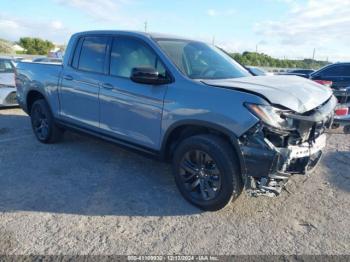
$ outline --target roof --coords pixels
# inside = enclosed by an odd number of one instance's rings
[[[145,37],[157,39],[160,38],[168,39],[185,40],[192,40],[184,37],[167,34],[150,32],[133,31],[113,30],[93,30],[91,31],[85,31],[77,33],[76,34],[76,35],[80,35],[80,34],[84,35],[91,34],[118,34],[129,35]]]

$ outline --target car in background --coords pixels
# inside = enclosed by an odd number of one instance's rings
[[[328,65],[311,74],[309,78],[314,81],[327,86],[331,87],[340,104],[350,104],[350,63],[337,63]]]
[[[338,100],[338,109],[336,112],[335,123],[338,124],[345,125],[344,131],[350,124],[349,110],[350,104],[350,63],[336,63],[334,64],[328,65],[311,74],[310,79],[324,85],[328,86],[332,88],[334,94]],[[345,132],[349,134],[349,131]]]
[[[245,67],[252,75],[257,76],[262,76],[273,75],[273,73],[268,72],[262,69],[262,68],[251,66],[245,66]]]
[[[32,62],[41,63],[62,63],[62,59],[60,58],[44,57],[38,57],[40,58],[36,58],[32,60]]]
[[[310,79],[314,80],[315,81],[331,81],[332,83],[331,87],[336,90],[350,86],[350,63],[334,63],[336,64],[331,64],[324,67],[316,71],[310,75]]]
[[[295,70],[291,70],[287,73],[292,74],[298,74],[309,75],[315,72],[315,70],[311,69],[293,69]]]
[[[11,59],[7,58],[0,58],[0,107],[13,106],[17,105],[16,93],[15,82],[15,67]]]

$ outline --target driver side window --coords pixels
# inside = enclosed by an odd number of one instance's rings
[[[166,77],[166,71],[164,66],[158,58],[156,54],[147,46],[140,41],[132,38],[122,37],[117,37],[119,38],[114,38],[111,51],[110,70],[110,75],[120,77],[130,78],[131,74],[133,68],[138,67],[144,67],[153,68],[157,70],[161,76]]]

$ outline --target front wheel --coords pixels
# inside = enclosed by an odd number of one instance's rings
[[[34,102],[31,108],[31,118],[32,128],[35,135],[38,140],[43,143],[53,143],[57,142],[61,139],[63,134],[63,130],[56,125],[50,109],[47,103],[44,99],[39,99]]]
[[[232,199],[236,199],[240,194],[243,188],[238,161],[233,149],[224,139],[214,135],[197,135],[186,139],[180,143],[174,154],[173,163],[173,171],[176,183],[181,193],[189,202],[202,209],[208,211],[216,211],[226,206]]]

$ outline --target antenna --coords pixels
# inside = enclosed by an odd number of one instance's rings
[[[147,32],[148,26],[148,24],[147,19],[144,23],[144,31]]]

